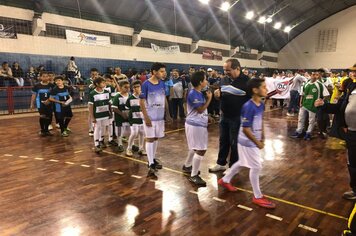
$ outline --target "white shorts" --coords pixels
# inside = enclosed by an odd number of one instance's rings
[[[133,133],[141,134],[145,134],[144,128],[143,124],[134,124],[130,127],[131,131],[131,135]]]
[[[261,153],[260,149],[257,147],[250,147],[242,146],[242,145],[238,143],[238,147],[237,145],[239,158],[238,162],[241,166],[249,168],[253,168],[260,169],[262,168],[262,164]]]
[[[144,122],[144,127],[145,137],[148,138],[163,138],[165,134],[164,135],[165,129],[165,124],[164,120],[160,121],[151,121],[152,125],[152,127],[148,127]]]
[[[100,119],[95,121],[97,122],[92,124],[94,124],[94,128],[96,126],[104,127],[103,128],[109,125],[110,121],[110,119],[108,118],[104,119]]]
[[[193,126],[186,123],[185,124],[185,130],[188,146],[189,150],[207,150],[208,142],[208,131],[206,127]]]

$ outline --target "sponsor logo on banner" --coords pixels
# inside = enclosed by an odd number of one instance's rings
[[[162,47],[155,44],[151,43],[151,47],[154,52],[164,54],[176,54],[180,52],[180,48],[179,45],[174,45],[166,47]]]
[[[6,38],[17,39],[17,34],[16,34],[14,26],[5,26],[2,24],[0,24],[0,38]]]
[[[290,98],[291,78],[286,77],[282,78],[278,77],[278,78],[269,77],[265,77],[265,81],[268,92],[269,95],[271,93],[275,95],[270,96],[270,98],[279,99],[286,99]]]
[[[204,49],[204,51],[202,53],[202,57],[203,59],[212,60],[217,60],[221,61],[223,60],[222,53],[223,52],[215,50],[209,49]]]
[[[76,31],[68,30],[66,30],[66,38],[68,43],[76,43],[85,45],[100,46],[106,46],[106,47],[110,46],[110,37],[104,36],[100,36],[89,34],[84,33]]]

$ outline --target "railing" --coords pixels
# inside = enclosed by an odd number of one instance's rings
[[[6,115],[13,114],[26,113],[36,111],[34,110],[30,111],[30,104],[32,93],[32,86],[25,86],[23,87],[0,87],[0,115]],[[88,98],[88,94],[89,90],[87,86],[82,86],[78,85],[73,91],[73,97],[72,108],[82,108],[87,106]]]

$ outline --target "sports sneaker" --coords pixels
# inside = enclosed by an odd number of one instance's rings
[[[69,132],[67,133],[72,133],[71,129],[67,127],[66,129],[65,127],[65,131]]]
[[[127,137],[122,137],[122,141],[123,143],[127,143],[128,141]]]
[[[356,200],[356,194],[355,192],[351,190],[351,191],[346,192],[343,194],[343,198],[347,200],[352,200],[352,201]]]
[[[198,175],[194,176],[191,176],[189,177],[189,181],[195,184],[195,185],[204,187],[206,186],[206,182]]]
[[[59,123],[56,123],[55,127],[57,128],[61,128],[60,127]]]
[[[154,164],[151,164],[149,167],[148,173],[147,176],[155,176],[155,174],[157,171],[157,170]]]
[[[67,131],[63,131],[61,135],[63,137],[68,137],[69,135]]]
[[[146,151],[142,149],[138,151],[138,154],[141,155],[147,155]]]
[[[163,168],[161,163],[159,159],[154,159],[154,163],[156,167],[156,169],[162,169]]]
[[[312,140],[310,139],[312,138],[310,133],[306,133],[304,137],[304,140],[308,141]]]
[[[123,152],[124,150],[124,149],[123,145],[119,145],[117,149],[119,153],[120,152]]]
[[[222,166],[218,164],[216,164],[216,165],[210,168],[209,167],[209,172],[214,172],[225,171],[226,169],[226,167],[224,166]]]
[[[132,157],[133,155],[133,154],[132,150],[128,149],[126,151],[126,156]]]
[[[294,134],[289,137],[293,138],[302,138],[303,137],[302,133],[295,132]]]
[[[353,233],[349,230],[344,230],[341,236],[352,236],[355,234],[351,234]]]
[[[319,136],[321,139],[326,139],[327,137],[327,133],[323,132],[321,132],[320,131]]]
[[[48,130],[53,130],[53,127],[51,123],[48,127]]]
[[[182,168],[182,169],[184,173],[191,173],[192,169],[192,166],[186,167],[184,164]]]
[[[234,192],[238,191],[238,189],[230,183],[225,183],[222,178],[218,180],[218,184],[223,187],[227,189],[229,191]]]
[[[95,145],[94,150],[97,154],[98,153],[102,152],[102,147],[101,149],[100,145],[96,146]]]
[[[294,113],[290,113],[288,111],[286,115],[290,117],[293,117],[294,115]]]
[[[271,209],[273,209],[277,206],[275,204],[267,199],[263,196],[262,198],[255,198],[254,196],[252,202],[255,204],[260,206],[261,207]]]
[[[118,146],[118,143],[114,140],[112,140],[108,142],[108,145],[111,146]]]
[[[94,136],[94,131],[89,131],[89,136],[92,137]]]
[[[104,141],[104,140],[100,141],[99,140],[99,144],[101,148],[106,148],[107,146],[105,142]]]
[[[132,145],[132,151],[134,152],[138,152],[140,150],[138,146],[134,145]]]

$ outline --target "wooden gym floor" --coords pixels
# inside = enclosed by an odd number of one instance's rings
[[[186,176],[180,172],[185,159],[187,148],[183,123],[166,124],[167,136],[159,142],[158,155],[165,169],[159,171],[157,180],[146,178],[147,171],[146,158],[137,156],[128,159],[123,153],[116,154],[109,146],[99,157],[92,151],[93,141],[88,135],[87,115],[86,111],[76,112],[70,126],[74,133],[69,138],[63,138],[57,133],[52,137],[42,138],[38,136],[38,116],[24,117],[14,116],[10,119],[0,119],[1,148],[0,153],[0,235],[177,235],[250,235],[254,236],[259,235],[340,235],[347,224],[347,218],[353,204],[341,198],[343,192],[349,190],[345,151],[336,139],[321,140],[316,138],[309,142],[291,139],[286,135],[293,131],[296,125],[296,118],[286,118],[280,110],[268,111],[265,116],[266,136],[265,160],[260,182],[263,193],[277,203],[276,210],[265,210],[251,203],[252,194],[246,170],[234,178],[233,183],[242,190],[232,194],[217,186],[217,180],[222,175],[208,173],[208,167],[215,164],[218,150],[218,125],[214,124],[209,127],[209,149],[201,167],[202,176],[208,183],[208,187],[197,189],[190,184]]]

